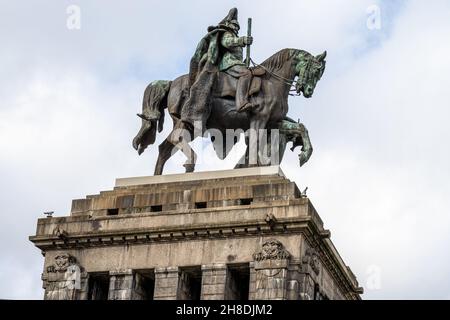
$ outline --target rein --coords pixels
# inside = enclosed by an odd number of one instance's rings
[[[290,89],[289,91],[292,92],[296,92],[295,94],[289,93],[290,96],[300,96],[301,94],[297,92],[297,91],[294,84],[293,85],[294,80],[292,80],[285,78],[270,70],[264,66],[260,64],[256,63],[250,58],[250,60],[254,67],[260,67],[265,70],[265,71],[276,79],[288,85],[289,85]]]

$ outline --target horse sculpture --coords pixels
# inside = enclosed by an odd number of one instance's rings
[[[142,124],[138,134],[133,140],[133,147],[141,154],[151,144],[155,143],[156,131],[161,132],[163,128],[165,108],[173,120],[173,130],[159,146],[159,153],[154,174],[161,175],[166,162],[176,151],[181,150],[186,156],[188,161],[184,164],[187,173],[195,170],[196,155],[188,143],[210,129],[221,134],[222,139],[218,139],[218,135],[210,136],[215,150],[220,159],[225,158],[231,149],[239,140],[239,136],[233,136],[233,140],[230,144],[222,140],[229,135],[226,130],[242,130],[246,132],[247,151],[236,167],[272,165],[263,155],[261,146],[277,144],[280,162],[282,158],[288,141],[293,141],[292,151],[296,146],[302,146],[302,150],[299,155],[300,167],[308,160],[312,152],[312,148],[306,128],[302,124],[298,123],[287,117],[288,107],[288,98],[292,91],[307,98],[312,96],[317,83],[320,79],[325,69],[326,52],[316,56],[300,49],[283,49],[252,69],[257,81],[250,99],[255,108],[248,112],[236,112],[235,98],[222,92],[214,93],[210,102],[211,106],[211,112],[206,123],[206,127],[199,130],[185,124],[181,119],[180,114],[185,102],[189,95],[189,80],[188,75],[183,75],[172,81],[156,81],[151,83],[144,92],[142,113],[137,115],[142,119]],[[264,142],[260,134],[261,130],[269,131],[279,130],[281,138],[274,141]],[[220,87],[223,79],[219,77],[215,87]],[[295,84],[295,90],[290,88]]]

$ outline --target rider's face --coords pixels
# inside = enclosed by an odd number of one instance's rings
[[[231,28],[234,32],[235,30],[236,35],[238,33],[240,28],[239,25],[238,25],[234,23],[233,23],[231,24],[230,25]]]

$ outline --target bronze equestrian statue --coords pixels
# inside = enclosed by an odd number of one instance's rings
[[[165,162],[179,149],[188,157],[185,164],[186,172],[194,171],[196,155],[188,143],[198,137],[210,133],[214,148],[220,159],[224,159],[232,148],[239,140],[239,135],[230,135],[230,130],[244,130],[247,147],[246,153],[236,167],[245,167],[280,164],[287,143],[291,141],[293,145],[291,150],[298,146],[303,146],[299,157],[300,167],[308,160],[312,152],[312,148],[306,128],[301,124],[287,117],[289,96],[293,90],[299,95],[310,98],[325,69],[326,51],[316,57],[303,50],[293,49],[284,49],[274,54],[259,65],[248,68],[243,61],[243,48],[251,44],[253,40],[251,36],[238,37],[240,27],[237,18],[237,9],[233,8],[219,24],[208,28],[208,33],[201,39],[191,60],[189,74],[181,76],[172,81],[158,80],[148,85],[144,93],[142,113],[137,115],[142,119],[141,129],[133,141],[133,146],[141,155],[147,146],[154,143],[156,138],[156,130],[162,132],[166,107],[173,121],[173,130],[159,146],[159,154],[154,174],[161,176]],[[271,163],[263,153],[263,149],[270,155],[268,148],[275,146],[277,155],[278,163]],[[271,141],[271,132],[279,132],[279,136]],[[264,130],[270,138],[260,136]]]

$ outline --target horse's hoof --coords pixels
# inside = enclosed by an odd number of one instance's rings
[[[309,160],[308,157],[305,152],[302,151],[298,156],[299,158],[299,166],[301,167]]]
[[[185,168],[186,173],[194,172],[195,166],[195,164],[185,164],[183,165]]]
[[[132,144],[133,148],[137,151],[139,147],[140,142],[140,138],[139,137],[135,137],[132,142]]]

